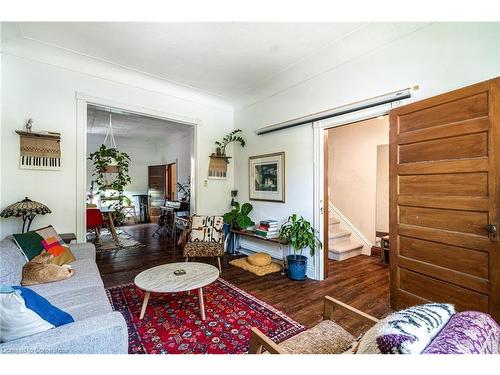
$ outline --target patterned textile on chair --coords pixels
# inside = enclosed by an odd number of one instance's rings
[[[191,228],[191,232],[189,242],[205,242],[222,243],[222,238],[223,218],[220,216],[207,216],[195,215],[192,217]]]
[[[203,257],[222,256],[224,253],[223,238],[223,218],[220,216],[208,216],[194,215],[191,220],[191,229],[188,241],[184,248],[184,257]]]

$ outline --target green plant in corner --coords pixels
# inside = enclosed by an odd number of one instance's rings
[[[322,248],[322,244],[318,237],[319,232],[305,219],[301,216],[298,218],[297,214],[292,214],[285,223],[281,226],[279,236],[280,240],[289,240],[294,252],[295,257],[298,253],[302,256],[303,249],[309,246],[311,257],[314,256],[316,248],[320,249]]]
[[[125,200],[124,191],[125,186],[131,182],[131,178],[128,174],[130,158],[128,154],[120,151],[115,148],[107,148],[103,143],[99,149],[89,155],[88,160],[92,161],[94,166],[94,170],[92,175],[95,179],[91,182],[97,185],[97,193],[103,194],[108,190],[113,190],[117,192],[115,194],[116,200],[111,206],[115,211],[115,218],[118,223],[123,222],[124,216],[122,213],[122,208]],[[108,167],[116,165],[116,173],[112,173],[116,177],[110,182],[107,181]]]
[[[239,142],[242,148],[243,147],[245,146],[245,141],[241,136],[242,130],[238,129],[236,129],[228,134],[220,141],[216,141],[215,143],[218,147],[222,156],[226,156],[225,151],[228,144],[234,142]]]
[[[244,230],[251,226],[255,225],[255,224],[248,215],[252,211],[253,207],[250,203],[244,203],[241,207],[241,211],[239,202],[234,202],[232,206],[232,210],[229,212],[223,215],[224,223],[228,224],[235,228],[235,229],[239,229]]]

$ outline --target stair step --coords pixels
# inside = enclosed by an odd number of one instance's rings
[[[363,248],[363,244],[359,242],[350,240],[349,241],[345,241],[335,244],[335,246],[329,251],[338,253],[347,252],[358,249],[362,250],[361,249]]]
[[[329,259],[340,261],[362,254],[363,244],[356,241],[347,240],[336,244],[332,246],[329,250]]]
[[[329,225],[338,224],[340,223],[340,220],[335,217],[329,217]]]
[[[334,232],[330,232],[329,235],[329,239],[338,239],[344,237],[350,236],[351,232],[351,231],[346,230],[342,229],[339,229]]]

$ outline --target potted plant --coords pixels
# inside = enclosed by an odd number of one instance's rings
[[[231,229],[236,229],[245,230],[252,226],[256,225],[255,224],[248,215],[252,211],[253,207],[250,203],[244,203],[241,207],[240,211],[240,204],[235,201],[232,204],[232,210],[229,212],[223,215],[224,223],[224,233],[226,240],[226,249],[229,254],[234,252],[232,240],[232,235]]]
[[[108,148],[103,144],[98,150],[90,154],[88,159],[92,161],[94,166],[94,171],[92,175],[94,179],[91,183],[97,185],[97,193],[104,195],[106,191],[112,190],[112,198],[115,201],[112,206],[115,211],[115,221],[119,224],[123,222],[124,218],[122,211],[124,200],[124,187],[132,181],[128,173],[130,158],[128,154],[115,148]],[[114,178],[112,181],[108,181],[110,170],[109,166],[117,166],[112,170],[117,172],[112,172]]]
[[[322,248],[322,244],[318,237],[318,231],[305,219],[301,215],[299,218],[296,214],[292,214],[285,223],[281,226],[279,236],[280,240],[289,240],[294,253],[287,256],[288,272],[288,277],[293,280],[306,280],[307,257],[302,255],[303,251],[306,247],[309,247],[311,257],[314,256],[316,248],[320,249]]]
[[[242,130],[238,129],[237,129],[227,134],[221,141],[217,141],[214,143],[218,146],[216,150],[216,155],[219,156],[225,157],[226,155],[226,148],[229,143],[235,142],[239,142],[242,148],[243,147],[245,146],[245,141],[241,136],[241,134]]]
[[[248,215],[252,211],[253,207],[250,203],[244,203],[241,207],[241,211],[239,202],[233,202],[232,209],[231,211],[223,215],[224,223],[229,225],[233,228],[242,230],[246,230],[249,227],[253,226],[255,224]]]

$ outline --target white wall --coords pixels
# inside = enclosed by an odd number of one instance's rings
[[[248,156],[281,151],[286,151],[286,203],[252,202],[254,209],[251,215],[255,219],[270,217],[283,220],[294,211],[313,221],[313,135],[311,126],[303,126],[257,137],[254,132],[257,128],[368,98],[417,84],[421,87],[414,100],[434,95],[500,75],[500,29],[498,23],[451,23],[430,25],[394,42],[382,46],[371,52],[346,62],[302,82],[275,93],[235,112],[235,127],[243,129],[248,145],[235,156],[235,184],[240,200],[246,201],[248,196]]]
[[[191,173],[191,159],[191,152],[193,145],[193,134],[185,134],[170,138],[164,141],[159,141],[156,146],[156,159],[159,164],[166,164],[174,162],[177,162],[177,182],[182,183],[186,182]],[[226,209],[226,203],[222,209]]]
[[[330,200],[335,206],[371,243],[375,243],[377,190],[377,145],[389,143],[389,125],[388,116],[381,119],[376,118],[345,126],[336,127],[328,130],[328,156]]]
[[[3,43],[2,58],[2,92],[9,94],[2,97],[1,160],[1,195],[0,208],[26,197],[48,204],[53,213],[35,219],[34,228],[51,223],[59,232],[76,232],[76,210],[80,200],[76,195],[76,166],[77,162],[76,141],[76,92],[82,92],[91,96],[199,120],[197,153],[198,195],[198,213],[221,213],[226,209],[233,184],[233,172],[230,166],[227,180],[208,180],[206,187],[203,183],[208,173],[208,157],[214,150],[213,142],[233,129],[233,113],[230,106],[219,100],[185,88],[172,87],[168,82],[155,79],[111,65],[80,57],[10,35],[6,35],[2,29]],[[43,129],[61,132],[62,171],[53,171],[22,170],[18,168],[19,148],[19,136],[13,131],[22,128],[29,116],[35,120],[34,131]],[[12,219],[0,219],[1,236],[20,231],[20,220]]]

